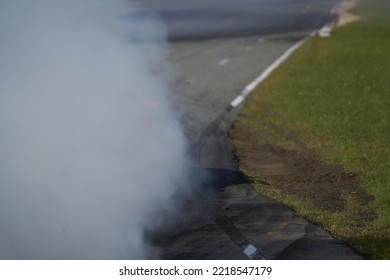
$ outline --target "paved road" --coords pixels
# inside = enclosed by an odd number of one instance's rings
[[[187,216],[174,230],[159,234],[153,241],[163,249],[163,258],[170,259],[338,259],[358,259],[363,258],[345,244],[333,238],[320,228],[295,215],[290,209],[255,192],[245,178],[237,170],[233,151],[227,136],[228,129],[238,113],[239,109],[225,110],[240,91],[296,41],[304,37],[308,32],[321,25],[327,17],[327,13],[335,1],[321,0],[242,0],[238,1],[228,0],[176,0],[143,0],[144,4],[161,15],[166,22],[171,40],[169,57],[178,72],[173,98],[176,105],[183,114],[183,122],[192,146],[191,150],[194,162],[194,177],[193,182],[197,182],[196,187],[200,189],[194,201],[188,203],[187,212],[196,213],[190,220]],[[202,178],[201,185],[198,178]]]
[[[226,38],[233,37],[244,37],[262,34],[274,34],[307,30],[322,24],[326,18],[323,14],[338,0],[220,0],[142,0],[141,3],[145,6],[148,11],[155,11],[158,15],[166,24],[168,28],[168,33],[171,40],[177,40],[200,39],[222,37]]]

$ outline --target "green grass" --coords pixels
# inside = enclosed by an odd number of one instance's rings
[[[330,38],[312,38],[303,46],[283,65],[274,72],[269,79],[262,84],[249,99],[236,125],[245,125],[258,129],[265,122],[272,122],[285,130],[298,134],[307,147],[314,150],[324,161],[342,165],[357,178],[366,191],[374,195],[375,199],[370,205],[377,213],[376,220],[364,226],[355,227],[349,223],[349,217],[360,214],[366,209],[357,206],[351,198],[348,202],[348,206],[344,211],[333,213],[321,211],[306,201],[276,193],[259,183],[257,186],[260,191],[285,203],[297,211],[297,213],[321,225],[338,237],[347,241],[361,251],[376,259],[390,259],[390,1],[380,0],[360,1],[353,12],[364,19],[335,29]],[[281,138],[275,136],[268,139],[258,139],[258,145],[270,141],[288,149],[299,149]],[[258,106],[261,103],[267,103],[274,112],[270,114]]]

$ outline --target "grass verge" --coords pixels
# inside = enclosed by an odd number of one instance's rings
[[[359,21],[336,28],[330,38],[312,38],[253,93],[230,132],[242,170],[251,178],[259,191],[284,203],[306,218],[321,225],[337,237],[348,242],[360,251],[376,259],[390,259],[390,46],[390,1],[380,0],[360,1],[353,12],[363,18]]]

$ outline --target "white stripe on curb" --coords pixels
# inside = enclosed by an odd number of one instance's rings
[[[257,86],[261,83],[278,67],[291,56],[294,51],[296,50],[307,41],[310,37],[314,36],[317,32],[318,31],[314,31],[311,33],[303,39],[299,41],[285,51],[285,53],[281,56],[265,70],[252,82],[245,87],[241,94],[236,97],[230,104],[232,107],[236,107],[244,101],[256,87]]]

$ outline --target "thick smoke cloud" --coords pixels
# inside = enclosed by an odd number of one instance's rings
[[[81,0],[1,0],[0,5],[0,247],[0,259],[138,259],[155,257],[155,250],[144,238],[145,231],[152,229],[164,220],[160,213],[169,210],[186,173],[185,141],[179,122],[172,111],[167,97],[169,93],[163,43],[149,38],[164,38],[163,28],[150,18],[127,16],[136,5],[127,1]]]

